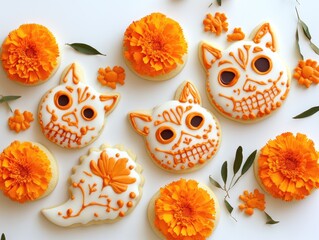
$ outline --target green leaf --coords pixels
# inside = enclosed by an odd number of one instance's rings
[[[233,168],[234,175],[238,172],[242,164],[243,156],[242,150],[243,152],[243,150],[241,146],[239,146],[236,151],[236,152]]]
[[[319,49],[315,44],[310,41],[310,45],[313,51],[318,55],[319,55]]]
[[[227,162],[228,161],[225,161],[222,166],[221,170],[221,174],[224,184],[226,184],[227,180],[228,171]]]
[[[299,18],[299,23],[300,23],[302,28],[305,35],[308,39],[309,40],[311,40],[311,34],[310,34],[308,26],[305,24],[307,23],[305,23],[300,19]]]
[[[265,212],[264,212],[266,216],[267,219],[266,224],[275,224],[279,223],[279,221],[273,220],[271,216]]]
[[[106,54],[103,54],[101,53],[97,50],[89,45],[82,43],[74,43],[68,44],[69,43],[65,44],[71,47],[75,50],[81,53],[88,55],[101,55],[106,56]]]
[[[209,177],[211,185],[212,184],[216,187],[222,189],[221,185],[215,180],[210,176]]]
[[[217,0],[218,5],[221,6],[222,4],[222,0]]]
[[[228,212],[231,214],[233,210],[233,208],[230,204],[226,199],[224,199],[224,203]]]
[[[297,24],[296,34],[297,48],[298,51],[300,55],[302,60],[304,60],[304,58],[301,52],[299,41],[299,35],[298,26]]]
[[[0,103],[2,103],[10,101],[15,100],[21,97],[22,96],[4,96],[0,99]]]
[[[6,240],[5,234],[3,233],[2,232],[1,239],[2,240]]]
[[[255,151],[251,153],[245,162],[242,169],[241,174],[242,175],[244,175],[249,169],[252,165],[254,161],[256,156],[257,150],[255,150]]]
[[[293,116],[293,119],[297,119],[304,118],[308,117],[314,114],[319,111],[319,106],[314,106],[316,107],[313,107],[305,111],[300,114],[295,116],[294,118]]]

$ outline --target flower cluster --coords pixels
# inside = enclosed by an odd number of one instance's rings
[[[229,42],[243,40],[245,38],[245,34],[243,33],[241,28],[234,28],[233,33],[227,35],[227,41]]]
[[[243,194],[244,195],[241,195],[240,194],[239,199],[243,201],[244,203],[239,205],[239,209],[242,211],[244,211],[247,215],[251,215],[254,213],[254,209],[256,208],[262,211],[266,210],[265,209],[265,195],[259,192],[258,189],[255,189],[254,192],[248,192],[246,189]]]
[[[295,73],[294,71],[293,77],[297,80],[300,85],[305,85],[308,89],[312,83],[317,84],[319,83],[319,67],[316,61],[309,59],[305,60],[307,61],[300,60],[297,67],[295,69]]]
[[[32,113],[28,111],[24,111],[23,114],[17,109],[14,112],[14,116],[10,117],[8,120],[8,124],[10,129],[18,133],[27,129],[30,127],[30,123],[34,120],[33,115]]]
[[[210,13],[206,15],[206,17],[203,21],[204,27],[204,31],[206,32],[210,32],[215,33],[218,37],[223,31],[227,32],[228,30],[228,24],[226,15],[223,13],[216,12],[214,17],[211,13],[210,15]]]
[[[97,78],[100,83],[104,86],[107,86],[113,88],[111,89],[115,89],[116,87],[116,83],[118,83],[122,85],[124,85],[125,75],[125,71],[122,67],[118,66],[114,66],[112,70],[109,66],[104,69],[105,68],[100,68],[98,71],[99,74]]]

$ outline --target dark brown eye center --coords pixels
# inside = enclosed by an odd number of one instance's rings
[[[58,104],[61,106],[65,106],[69,104],[70,100],[68,96],[66,95],[62,95],[58,97]]]
[[[220,78],[221,82],[225,85],[229,85],[235,77],[235,73],[230,71],[223,71],[220,76]]]
[[[200,126],[201,122],[202,124],[203,118],[200,116],[194,116],[191,120],[190,124],[194,127],[196,127]]]
[[[261,57],[254,62],[255,67],[258,71],[263,73],[268,71],[270,68],[270,63],[268,59],[263,57]]]
[[[162,139],[167,140],[173,137],[174,135],[173,131],[169,129],[164,129],[166,130],[163,130],[160,134],[162,138]]]
[[[83,112],[84,117],[88,119],[91,119],[94,115],[94,111],[90,108],[86,108]]]

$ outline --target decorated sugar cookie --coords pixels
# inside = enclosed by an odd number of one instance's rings
[[[259,27],[251,40],[244,40],[235,43],[225,50],[221,50],[205,42],[200,43],[200,59],[207,74],[206,88],[211,104],[224,115],[232,119],[247,122],[261,119],[270,114],[275,110],[280,107],[286,98],[290,88],[290,77],[286,66],[278,54],[278,49],[274,33],[269,23],[266,23]]]
[[[64,227],[105,222],[110,223],[118,220],[131,212],[138,203],[141,197],[144,180],[141,174],[142,169],[135,161],[135,156],[122,149],[122,147],[110,147],[103,145],[98,149],[92,148],[86,156],[81,157],[79,165],[73,168],[73,173],[70,178],[70,197],[66,202],[59,206],[51,208],[43,209],[42,212],[48,220],[57,225]]]
[[[192,83],[188,82],[184,82],[178,89],[176,93],[175,100],[168,101],[156,107],[151,112],[130,112],[129,119],[133,127],[140,135],[144,136],[147,149],[154,161],[163,169],[175,172],[186,172],[195,170],[204,165],[207,161],[211,159],[218,149],[221,138],[221,130],[218,122],[211,112],[201,106],[201,99],[199,93]]]
[[[98,137],[103,128],[105,120],[105,116],[109,114],[115,107],[119,99],[119,94],[100,94],[84,82],[83,72],[78,64],[74,63],[67,67],[62,76],[60,85],[52,89],[45,94],[40,102],[39,106],[38,115],[39,121],[42,131],[47,138],[53,142],[65,148],[80,148],[89,144]]]

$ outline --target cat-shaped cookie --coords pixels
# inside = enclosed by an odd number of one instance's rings
[[[42,98],[39,105],[38,116],[39,121],[42,131],[47,138],[53,142],[65,148],[81,148],[93,142],[99,135],[103,128],[105,120],[105,116],[113,110],[119,99],[119,94],[101,94],[85,83],[84,80],[82,70],[78,64],[74,63],[66,68],[62,75],[60,85],[47,92]]]
[[[175,96],[175,100],[168,101],[156,107],[151,112],[130,112],[129,119],[134,129],[141,135],[145,137],[146,146],[152,158],[156,164],[165,170],[173,172],[186,172],[193,171],[204,165],[207,161],[211,159],[218,149],[221,139],[221,134],[220,127],[218,122],[211,112],[201,106],[201,99],[199,93],[192,83],[188,82],[184,82],[178,89]]]
[[[233,44],[225,50],[221,50],[205,42],[200,42],[199,51],[200,60],[207,74],[206,87],[210,103],[224,115],[229,118],[245,122],[261,119],[268,115],[281,106],[283,102],[286,98],[290,88],[290,76],[286,66],[280,57],[277,51],[277,43],[272,29],[269,23],[265,23],[258,28],[251,41],[247,40],[240,41]]]

